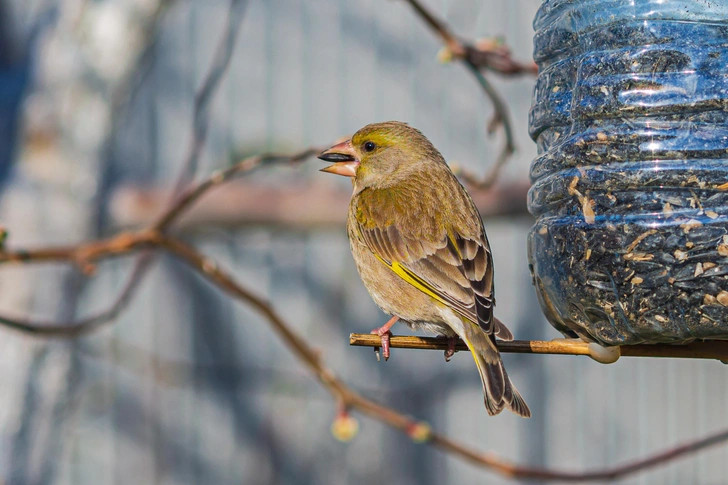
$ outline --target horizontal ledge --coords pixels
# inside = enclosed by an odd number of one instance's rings
[[[619,347],[620,356],[678,358],[713,359],[728,361],[728,341],[702,341],[686,344],[652,344],[624,345]],[[592,344],[576,339],[557,339],[549,341],[531,340],[497,341],[497,347],[502,353],[546,354],[565,355],[581,355],[592,356],[596,344]],[[391,336],[390,341],[390,347],[395,348],[423,349],[432,350],[447,350],[447,340],[443,338],[431,337],[403,336]],[[378,347],[382,344],[379,335],[351,333],[350,338],[350,345],[355,346]],[[459,339],[456,344],[456,350],[467,350],[467,346]]]

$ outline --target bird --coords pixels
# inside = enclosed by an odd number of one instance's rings
[[[381,337],[381,346],[385,359],[389,357],[389,339],[392,326],[399,321],[411,327],[448,338],[448,348],[445,352],[446,361],[453,354],[457,336],[464,341],[473,357],[481,378],[486,411],[493,416],[506,408],[523,417],[531,417],[529,408],[508,377],[495,342],[495,337],[511,341],[513,336],[506,326],[494,316],[493,259],[480,214],[468,193],[450,169],[442,155],[420,131],[403,122],[388,121],[366,125],[349,138],[320,153],[318,158],[333,163],[320,171],[352,178],[353,189],[346,224],[352,255],[362,281],[375,303],[392,318],[384,325],[372,331]]]

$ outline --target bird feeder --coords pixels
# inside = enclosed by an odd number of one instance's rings
[[[608,345],[652,343],[683,343],[699,339],[728,339],[728,20],[728,2],[632,0],[545,0],[535,19],[534,57],[540,68],[530,116],[530,135],[538,145],[538,157],[532,162],[529,210],[537,218],[528,239],[530,269],[541,305],[550,323],[565,334]]]

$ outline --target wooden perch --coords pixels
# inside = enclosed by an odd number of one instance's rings
[[[497,341],[497,348],[504,353],[552,354],[569,355],[585,355],[603,363],[610,363],[616,361],[620,356],[713,359],[728,362],[728,341],[703,341],[680,345],[664,344],[650,344],[628,345],[606,348],[593,343],[589,343],[576,339],[557,339],[548,341],[529,340]],[[390,341],[391,348],[425,349],[430,350],[447,350],[447,342],[445,338],[406,336],[391,336]],[[350,345],[357,346],[379,347],[381,343],[379,335],[370,334],[361,334],[351,333],[350,338]],[[468,350],[463,341],[458,340],[455,350]]]

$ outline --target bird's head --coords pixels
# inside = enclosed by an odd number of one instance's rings
[[[355,133],[350,139],[333,146],[320,154],[318,158],[334,163],[321,171],[349,177],[353,177],[356,190],[361,190],[367,187],[386,187],[407,178],[413,171],[421,169],[421,165],[430,162],[444,162],[440,154],[420,131],[404,123],[395,121],[366,125]]]

